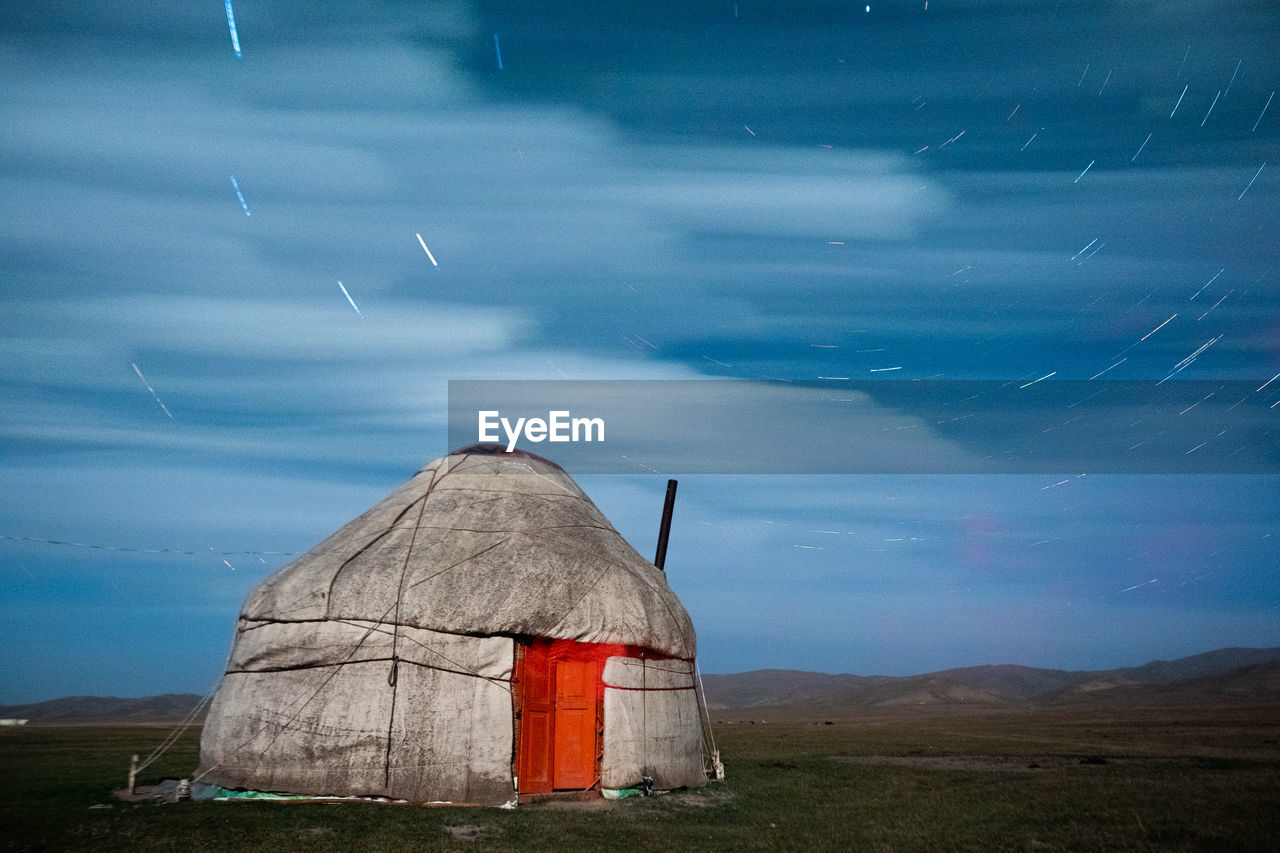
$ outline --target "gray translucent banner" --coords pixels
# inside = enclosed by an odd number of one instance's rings
[[[1133,381],[961,381],[761,382],[730,380],[465,380],[449,382],[449,451],[478,443],[497,443],[540,455],[574,473],[777,474],[1269,474],[1280,473],[1280,382],[1200,381],[1137,382]]]

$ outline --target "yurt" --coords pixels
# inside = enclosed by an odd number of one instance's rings
[[[561,467],[533,454],[480,444],[435,460],[395,492],[253,589],[238,620],[229,662],[205,722],[197,780],[226,790],[497,805],[565,791],[613,796],[644,784],[663,790],[706,782],[694,628],[661,569],[637,554]]]

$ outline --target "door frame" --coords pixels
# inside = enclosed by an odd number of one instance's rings
[[[583,643],[572,640],[553,640],[544,638],[516,637],[512,686],[513,720],[512,771],[517,783],[517,795],[522,800],[551,796],[591,793],[601,797],[604,730],[604,666],[609,657],[654,657],[651,651],[628,645]],[[590,680],[594,686],[594,750],[591,783],[584,788],[558,789],[553,787],[555,775],[555,720],[554,713],[555,691],[554,675],[557,663],[562,661],[586,662],[591,665]],[[535,757],[527,752],[535,743],[532,737],[523,737],[522,723],[526,702],[525,688],[541,677],[528,670],[529,666],[546,666],[550,674],[549,690],[553,707],[546,747],[548,754],[544,757],[547,768],[545,784],[530,785],[522,772]]]

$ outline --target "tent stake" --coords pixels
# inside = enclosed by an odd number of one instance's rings
[[[660,570],[664,570],[664,565],[677,486],[677,481],[669,478],[661,522],[654,565]]]

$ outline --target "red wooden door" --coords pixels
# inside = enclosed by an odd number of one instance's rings
[[[520,718],[517,751],[518,788],[520,793],[546,793],[556,790],[588,789],[595,783],[601,693],[599,685],[603,669],[604,647],[567,641],[535,641],[524,647],[517,665],[516,689]]]
[[[544,793],[552,791],[552,763],[554,700],[549,644],[539,643],[526,647],[519,668],[519,688],[521,692],[521,713],[517,768],[519,791],[523,793]]]
[[[597,668],[594,661],[562,660],[555,662],[555,693],[553,787],[557,789],[586,789],[595,782],[596,730],[596,694]]]

